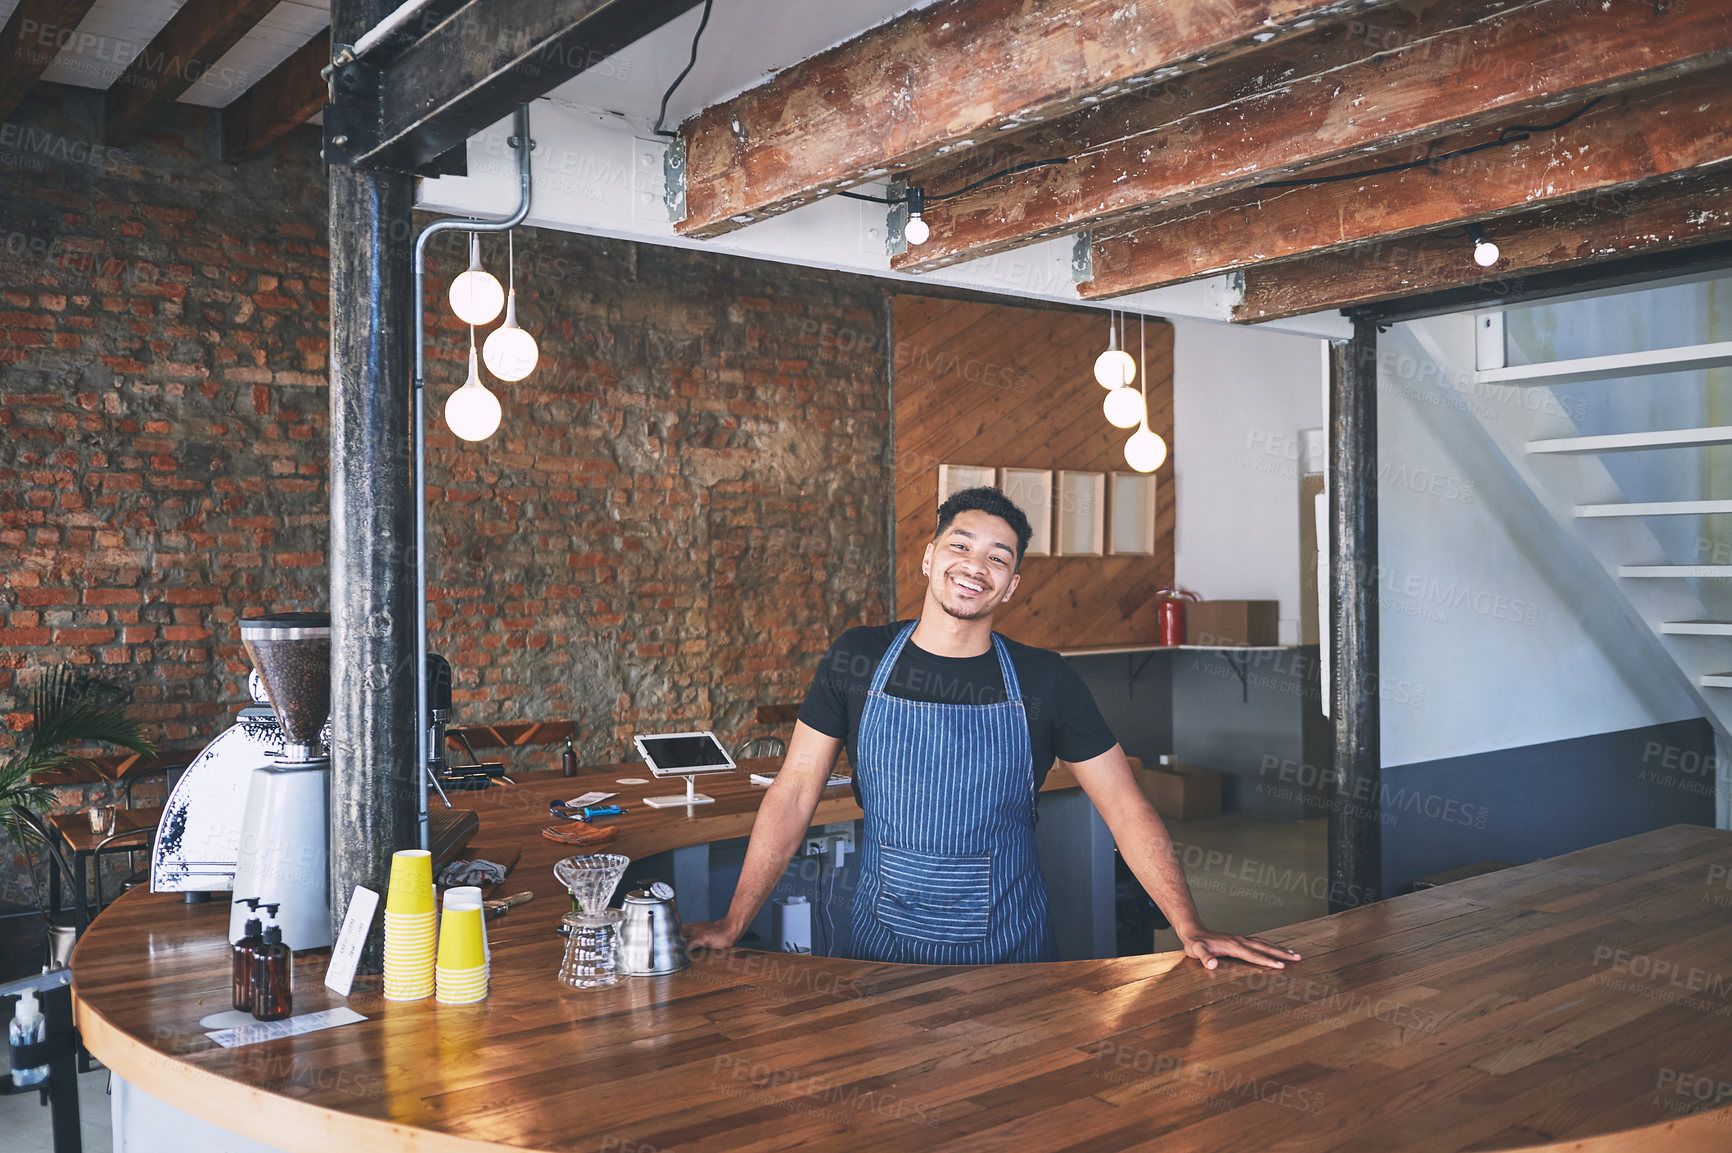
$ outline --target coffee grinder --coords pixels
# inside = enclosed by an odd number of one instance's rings
[[[284,735],[281,752],[251,774],[235,872],[234,892],[238,898],[258,898],[262,904],[279,904],[283,943],[295,951],[332,945],[328,876],[328,752],[320,737],[331,707],[331,626],[329,613],[288,612],[241,620],[242,641],[259,674]],[[229,935],[232,943],[245,933],[246,908],[237,903],[232,910]]]

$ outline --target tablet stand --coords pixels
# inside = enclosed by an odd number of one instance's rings
[[[709,803],[714,803],[715,798],[707,795],[695,792],[695,775],[686,775],[687,792],[683,795],[666,795],[645,798],[644,803],[651,808],[662,808]]]

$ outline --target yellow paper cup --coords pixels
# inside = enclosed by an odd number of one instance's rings
[[[491,957],[490,946],[486,933],[486,920],[480,888],[475,886],[463,886],[446,890],[443,900],[443,909],[473,909],[482,911],[482,946],[485,959],[489,962]]]
[[[403,850],[394,853],[386,903],[386,914],[429,914],[435,910],[430,853],[426,850]]]
[[[480,905],[458,902],[446,906],[442,920],[438,944],[437,967],[452,970],[469,970],[486,965],[486,952]]]

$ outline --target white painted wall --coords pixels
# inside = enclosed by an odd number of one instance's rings
[[[1176,502],[1175,575],[1179,584],[1209,599],[1277,599],[1283,644],[1298,642],[1300,607],[1300,511],[1299,506],[1300,430],[1322,426],[1323,342],[1308,337],[1174,319],[1174,498]]]
[[[1394,766],[1616,731],[1701,715],[1653,637],[1632,632],[1627,615],[1606,598],[1619,595],[1511,467],[1486,426],[1519,445],[1527,436],[1517,425],[1534,414],[1526,405],[1543,398],[1531,391],[1506,395],[1453,386],[1471,366],[1472,321],[1454,317],[1422,322],[1431,350],[1404,324],[1381,336],[1379,372],[1379,495],[1381,722],[1383,764]],[[1542,418],[1568,423],[1560,410]]]

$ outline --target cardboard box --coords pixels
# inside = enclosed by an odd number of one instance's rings
[[[1236,647],[1241,646],[1271,646],[1279,643],[1278,602],[1273,600],[1220,600],[1188,603],[1186,607],[1186,644]]]
[[[1143,791],[1159,814],[1166,819],[1187,820],[1219,816],[1222,811],[1222,775],[1216,770],[1171,761],[1164,766],[1139,769],[1137,776]]]

